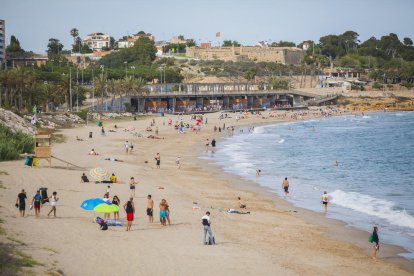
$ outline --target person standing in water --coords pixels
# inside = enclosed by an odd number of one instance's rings
[[[285,195],[286,197],[289,193],[289,182],[287,177],[286,176],[282,183],[282,186],[284,190]]]
[[[322,194],[321,203],[322,203],[324,207],[324,211],[327,212],[327,206],[329,202],[329,198],[327,193],[325,190],[323,196]]]
[[[378,231],[378,227],[376,226],[374,226],[372,235],[372,239],[371,243],[373,243],[372,250],[372,258],[375,259],[376,259],[377,255],[377,251],[379,251],[379,242]]]

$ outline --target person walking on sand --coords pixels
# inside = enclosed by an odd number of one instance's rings
[[[289,182],[287,177],[286,176],[282,183],[282,186],[284,190],[285,195],[286,197],[289,193]]]
[[[162,199],[162,200],[159,205],[160,210],[159,213],[160,221],[161,225],[165,226],[166,224],[166,204],[164,203],[165,199]]]
[[[127,155],[129,152],[129,144],[127,140],[124,145],[126,153]]]
[[[57,202],[59,199],[57,196],[57,192],[55,191],[51,194],[53,195],[49,198],[50,200],[51,210],[49,211],[48,216],[49,218],[49,216],[52,212],[54,213],[54,217],[56,217],[56,208]]]
[[[329,202],[329,198],[327,193],[325,190],[323,196],[322,194],[321,203],[322,203],[324,207],[324,211],[327,212],[327,206]]]
[[[203,244],[207,245],[210,243],[206,240],[207,232],[209,236],[209,240],[211,244],[215,244],[214,236],[213,235],[211,229],[211,224],[210,213],[208,210],[205,215],[200,219],[202,219],[203,231]]]
[[[155,159],[156,163],[156,167],[159,168],[160,168],[160,155],[161,154],[157,153],[154,159]]]
[[[135,184],[136,186],[137,182],[136,183],[134,177],[131,177],[129,182],[130,194],[131,197],[135,197],[135,187],[136,189]]]
[[[371,243],[373,243],[372,250],[372,258],[375,259],[377,258],[377,251],[379,251],[379,242],[378,231],[378,227],[376,226],[374,226],[372,236]]]
[[[126,231],[130,231],[131,229],[133,219],[134,221],[134,216],[135,208],[133,198],[131,197],[129,201],[126,202],[123,206],[124,210],[126,211],[127,219],[127,224]]]
[[[16,206],[18,207],[21,217],[24,217],[25,215],[26,198],[27,199],[26,193],[24,189],[22,189],[20,193],[18,195],[16,201]]]
[[[179,155],[176,159],[176,165],[177,167],[175,168],[180,169],[181,167],[181,160],[180,162],[181,157]]]
[[[208,152],[209,145],[210,143],[209,144],[209,139],[206,139],[205,146],[205,151]]]
[[[153,196],[149,195],[147,197],[147,215],[149,219],[149,223],[153,223],[153,214],[154,200],[153,202],[152,197]]]
[[[39,190],[38,190],[32,200],[32,206],[34,206],[36,218],[39,218],[40,216],[40,212],[42,197]]]

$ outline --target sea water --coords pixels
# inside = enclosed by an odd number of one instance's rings
[[[348,225],[371,232],[374,225],[378,226],[381,241],[402,246],[410,252],[402,255],[410,259],[414,259],[414,112],[401,112],[399,113],[374,113],[364,116],[344,116],[255,127],[254,129],[237,129],[234,135],[221,141],[214,153],[207,153],[203,158],[211,159],[226,171],[238,175],[268,188],[276,194],[298,206],[318,212],[324,212],[320,202],[323,192],[328,191],[330,201],[327,216],[345,221]],[[290,194],[285,198],[281,182],[287,176],[290,183]],[[260,177],[256,176],[256,169],[263,171]]]

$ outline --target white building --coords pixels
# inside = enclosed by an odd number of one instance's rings
[[[123,40],[125,39],[118,40],[118,47],[119,49],[123,48],[127,48],[132,47],[137,40],[141,38],[146,37],[150,40],[154,42],[155,38],[152,34],[148,33],[145,34],[135,34],[127,38],[127,40]]]
[[[88,47],[94,51],[101,51],[103,47],[110,47],[110,36],[102,33],[91,33],[93,34],[89,34],[83,41],[83,43],[88,45]]]

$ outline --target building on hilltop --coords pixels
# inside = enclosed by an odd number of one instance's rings
[[[5,39],[6,41],[5,30],[5,20],[1,20],[0,18],[0,68],[6,61],[6,46]]]
[[[119,49],[124,48],[128,48],[133,46],[138,39],[145,37],[152,41],[156,40],[155,39],[154,35],[153,35],[149,33],[138,33],[131,36],[129,36],[125,39],[122,39],[118,40],[118,47]]]
[[[170,39],[170,43],[173,44],[186,44],[187,42],[184,38],[183,36],[174,36]]]
[[[88,45],[88,47],[94,51],[100,51],[105,47],[109,48],[110,46],[110,36],[102,33],[94,33],[87,35],[87,36],[83,41],[83,43]]]
[[[293,47],[269,47],[247,46],[243,46],[237,47],[233,46],[231,47],[211,48],[191,47],[187,48],[186,55],[192,58],[197,58],[207,60],[212,60],[216,59],[228,61],[241,61],[248,60],[258,62],[275,62],[285,64],[300,64],[305,56],[301,48]]]

